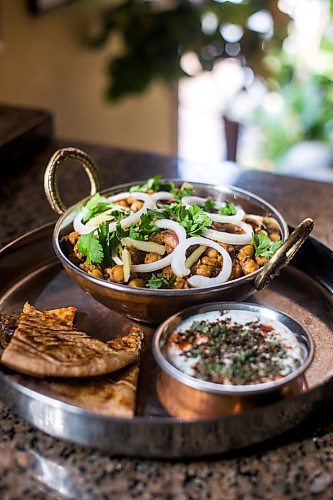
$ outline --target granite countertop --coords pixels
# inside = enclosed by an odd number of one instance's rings
[[[332,498],[333,484],[333,404],[328,404],[324,412],[307,420],[294,430],[267,443],[216,458],[193,461],[163,461],[109,457],[107,453],[79,447],[51,437],[37,430],[12,413],[0,402],[0,498],[4,500],[23,498],[35,499],[54,498],[102,499],[115,498],[128,499],[137,498],[150,499],[225,498],[229,499]],[[320,183],[252,171],[242,171],[230,165],[205,168],[166,157],[107,148],[87,144],[81,145],[100,165],[105,186],[147,177],[159,173],[170,177],[180,175],[186,179],[234,184],[257,194],[268,200],[282,212],[289,224],[296,225],[303,217],[310,216],[316,221],[314,235],[328,246],[333,247],[333,225],[331,219],[333,211],[333,188],[331,184]],[[4,244],[31,229],[55,218],[44,197],[42,183],[44,169],[51,152],[66,143],[58,142],[52,144],[11,171],[0,183],[0,243]],[[74,165],[61,172],[61,187],[66,203],[74,202],[88,192],[87,180]],[[75,190],[71,189],[75,179]]]

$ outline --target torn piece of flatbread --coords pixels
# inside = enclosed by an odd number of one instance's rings
[[[3,352],[1,358],[1,363],[9,368],[19,372],[38,377],[52,376],[57,377],[85,377],[101,375],[116,371],[138,360],[141,347],[142,336],[136,332],[132,332],[127,336],[112,340],[106,344],[79,331],[61,321],[59,321],[53,311],[38,311],[30,305],[26,305],[19,318],[18,325],[9,344]]]
[[[18,325],[19,317],[11,314],[0,313],[0,358],[3,351],[8,345]],[[75,307],[66,307],[68,308],[52,309],[54,310],[44,311],[51,315],[51,320],[54,317],[68,326],[73,326],[74,321],[75,317],[77,311]],[[26,303],[23,308],[23,312],[28,313],[35,311],[35,309],[30,304]]]
[[[60,379],[48,378],[41,380],[29,378],[24,378],[24,383],[28,383],[29,388],[35,389],[44,394],[70,404],[76,406],[92,411],[115,417],[124,417],[128,418],[133,417],[135,411],[136,401],[136,394],[139,369],[138,362],[137,362],[115,373],[94,377],[75,379]],[[19,382],[23,382],[23,375],[14,375],[13,379]]]
[[[75,307],[70,307],[60,308],[49,310],[43,311],[39,311],[28,303],[25,303],[23,307],[23,313],[25,314],[38,315],[38,317],[43,319],[43,322],[52,328],[53,323],[54,321],[57,326],[61,324],[71,327],[73,326],[77,310]]]

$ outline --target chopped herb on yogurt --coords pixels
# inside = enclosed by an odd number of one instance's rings
[[[287,375],[299,367],[303,361],[303,354],[296,336],[288,329],[281,324],[281,330],[278,322],[266,322],[256,318],[240,322],[230,315],[222,313],[219,317],[210,320],[199,317],[190,322],[186,321],[186,327],[180,328],[171,335],[168,342],[168,356],[170,360],[177,368],[194,377],[211,382],[223,384],[242,385],[263,383],[279,379]]]

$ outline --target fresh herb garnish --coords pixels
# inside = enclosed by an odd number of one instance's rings
[[[160,180],[161,176],[160,175],[156,175],[153,177],[148,179],[147,182],[141,185],[140,184],[132,186],[129,190],[131,192],[147,192],[150,190],[159,191],[160,189]]]
[[[166,206],[165,208],[153,209],[148,208],[146,213],[151,217],[162,218],[167,218],[169,217],[171,213],[170,210],[170,206]]]
[[[147,182],[143,184],[138,184],[133,186],[128,190],[131,192],[147,192],[151,190],[156,192],[161,191],[168,191],[173,195],[176,200],[181,200],[185,196],[191,196],[194,190],[191,185],[186,184],[179,189],[177,189],[175,183],[172,181],[161,181],[161,175],[157,175],[147,180]]]
[[[177,277],[173,276],[168,279],[165,277],[159,274],[155,274],[153,273],[151,277],[148,281],[146,285],[148,287],[154,289],[158,289],[163,287],[166,288],[171,288],[175,282]]]
[[[103,251],[103,262],[107,265],[111,264],[113,262],[112,257],[112,239],[111,234],[109,230],[109,225],[107,222],[100,224],[97,229],[97,236],[98,240],[102,247]]]
[[[173,189],[171,191],[172,194],[176,200],[181,200],[183,197],[188,196],[192,196],[194,191],[193,187],[189,186],[184,186],[186,187],[181,187],[179,190]]]
[[[105,197],[102,196],[98,193],[96,193],[86,204],[84,208],[86,209],[86,212],[83,219],[83,222],[87,222],[89,220],[93,217],[99,214],[104,212],[109,208],[110,204]]]
[[[205,201],[203,209],[207,212],[211,212],[215,209],[216,203],[214,199],[210,198],[209,198]]]
[[[104,197],[97,193],[88,201],[84,207],[85,211],[85,214],[83,218],[83,222],[86,222],[100,214],[106,212],[111,215],[120,220],[126,216],[130,210],[120,206],[114,203],[109,201]]]
[[[103,247],[99,240],[93,235],[93,231],[91,233],[79,236],[77,243],[78,249],[81,254],[87,258],[87,264],[99,264],[103,261],[104,255],[103,251]]]
[[[131,224],[129,231],[129,237],[134,239],[141,240],[148,240],[150,235],[155,233],[160,230],[153,219],[152,219],[150,214],[146,213],[141,215],[140,219],[139,224],[135,225]]]
[[[147,214],[152,217],[167,218],[177,221],[184,227],[188,235],[191,236],[201,235],[204,229],[209,227],[212,225],[212,221],[202,208],[198,205],[195,204],[189,207],[186,206],[179,203],[174,203],[161,209],[148,209]]]
[[[120,250],[121,252],[122,247],[121,243],[121,239],[128,236],[129,232],[127,229],[123,229],[120,222],[118,222],[116,226],[116,228],[114,232],[110,233],[110,237],[109,244],[112,251],[116,249]]]
[[[256,257],[260,256],[268,259],[271,258],[278,249],[282,244],[282,240],[273,241],[263,232],[259,232],[252,235],[253,245],[255,249],[255,255]]]
[[[170,206],[170,210],[173,218],[183,226],[189,236],[201,235],[204,229],[209,227],[212,225],[212,221],[201,207],[197,205],[193,205],[189,207],[179,204],[174,204]]]
[[[237,212],[236,206],[232,203],[227,202],[224,206],[219,209],[219,214],[228,216],[235,215]]]

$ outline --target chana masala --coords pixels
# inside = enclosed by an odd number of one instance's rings
[[[215,286],[255,272],[267,262],[281,245],[281,228],[274,218],[245,213],[242,207],[231,202],[196,196],[192,185],[184,183],[178,188],[173,181],[161,181],[158,175],[141,185],[132,186],[128,191],[107,197],[96,194],[78,211],[73,222],[73,231],[62,239],[62,245],[68,258],[82,270],[97,278],[134,287],[157,289],[183,289]]]

